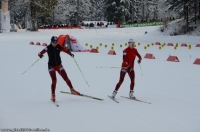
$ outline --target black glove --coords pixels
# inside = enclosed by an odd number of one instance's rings
[[[45,56],[42,54],[37,55],[41,58],[43,58]]]
[[[74,58],[74,54],[71,53],[70,56]]]
[[[139,65],[141,62],[141,60],[136,61],[138,62]]]
[[[132,69],[128,64],[127,68],[130,72]]]

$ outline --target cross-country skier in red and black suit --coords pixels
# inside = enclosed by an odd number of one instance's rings
[[[69,87],[71,91],[72,94],[80,95],[80,93],[74,89],[72,85],[70,80],[69,79],[65,70],[61,63],[62,63],[61,61],[60,52],[62,51],[68,54],[72,57],[74,57],[74,54],[67,50],[63,47],[58,44],[57,45],[58,39],[56,36],[53,36],[51,39],[51,44],[49,45],[38,54],[38,55],[41,59],[46,52],[47,52],[49,58],[48,67],[49,73],[52,80],[51,91],[52,95],[51,100],[54,101],[56,100],[56,97],[55,93],[57,80],[56,75],[56,71],[60,74]]]
[[[129,44],[128,48],[126,48],[123,52],[123,57],[122,68],[120,72],[120,77],[119,81],[116,86],[114,92],[113,92],[111,97],[114,98],[115,98],[116,94],[120,87],[123,82],[124,78],[126,74],[127,72],[129,76],[131,81],[130,88],[129,97],[131,98],[135,98],[134,94],[133,96],[135,82],[135,78],[134,65],[135,57],[137,56],[139,58],[138,63],[140,64],[142,59],[140,55],[137,50],[137,49],[134,48],[135,41],[133,39],[129,39],[128,44]]]

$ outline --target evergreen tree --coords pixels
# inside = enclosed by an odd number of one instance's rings
[[[23,27],[25,26],[26,16],[27,12],[28,14],[29,7],[28,2],[24,0],[9,0],[8,7],[10,12],[11,22],[12,24],[16,24],[20,23]]]
[[[106,0],[105,3],[105,16],[108,21],[116,23],[121,22],[125,22],[125,17],[126,15],[130,15],[130,13],[128,9],[130,8],[131,1],[129,0]]]
[[[178,12],[180,16],[183,16],[186,21],[186,32],[190,31],[189,30],[189,19],[192,19],[193,16],[195,20],[194,20],[196,24],[197,16],[197,5],[198,3],[200,7],[200,0],[177,0],[179,1],[175,0],[166,0],[166,3],[170,4],[169,5],[168,11],[169,10],[173,10],[174,12]]]
[[[32,23],[33,29],[33,30],[37,30],[36,26],[37,20],[35,19],[40,19],[41,21],[43,17],[44,18],[43,21],[40,22],[43,23],[45,22],[45,18],[51,17],[55,18],[53,17],[54,13],[53,13],[56,6],[57,6],[58,2],[57,0],[31,0],[30,3],[30,5],[31,15],[30,15]],[[54,21],[49,22],[52,24],[53,22]],[[49,20],[51,20],[50,18]]]
[[[105,5],[104,0],[90,0],[91,4],[91,13],[90,18],[91,20],[100,21],[103,19],[104,13],[104,7]]]
[[[157,11],[158,0],[142,0],[138,1],[134,0],[134,6],[135,16],[134,16],[136,19],[144,21],[144,20],[147,21],[150,19],[154,19],[152,18],[156,19],[158,16],[158,9]]]
[[[89,19],[92,8],[91,9],[91,4],[90,0],[59,0],[58,5],[55,10],[55,19],[58,21],[56,22],[61,24],[64,23],[69,23],[74,24],[83,20],[87,20]]]

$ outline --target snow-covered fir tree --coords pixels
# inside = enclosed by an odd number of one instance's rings
[[[148,21],[154,19],[154,20],[158,19],[158,0],[105,0],[106,8],[105,12],[107,20],[113,20],[111,19],[113,15],[112,12],[116,13],[115,14],[114,17],[121,17],[120,20],[121,22],[126,23],[130,23],[134,21]],[[119,15],[120,13],[121,15],[121,16]],[[111,18],[108,17],[111,16]]]
[[[169,4],[168,9],[169,11],[174,12],[179,14],[179,18],[183,18],[184,21],[181,21],[181,24],[179,24],[180,29],[185,29],[183,30],[176,31],[176,34],[185,33],[187,33],[196,29],[198,23],[196,22],[200,20],[200,0],[177,0],[179,1],[173,0],[166,0],[166,4],[167,3]]]
[[[89,19],[91,20],[98,21],[104,20],[104,9],[105,5],[104,0],[90,0],[92,6],[91,7],[92,11],[91,9],[91,12]]]
[[[11,22],[12,24],[17,23],[21,23],[24,28],[26,26],[24,25],[26,20],[28,16],[28,14],[30,11],[29,7],[30,1],[28,0],[10,0],[8,1],[9,3],[9,7],[8,5],[9,9],[11,18]]]
[[[85,20],[89,21],[94,20],[102,20],[104,15],[104,0],[59,0],[59,4],[58,5],[55,9],[54,11],[55,15],[54,14],[56,21],[57,19],[57,23],[66,23],[77,24],[78,21],[79,23]]]
[[[105,0],[105,17],[108,21],[116,23],[123,22],[121,23],[125,22],[125,16],[130,16],[129,7],[130,9],[131,1],[129,0]]]
[[[134,14],[134,20],[139,21],[149,21],[151,18],[151,20],[154,19],[154,20],[158,19],[158,0],[133,0]]]
[[[90,17],[90,16],[92,9],[92,5],[90,1],[91,0],[59,0],[58,4],[54,11],[55,15],[54,15],[57,22],[58,23],[63,24],[61,23],[68,24],[77,24],[84,20],[88,20]]]

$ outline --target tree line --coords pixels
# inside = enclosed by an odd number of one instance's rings
[[[158,14],[164,10],[164,13],[173,12],[172,14],[178,14],[179,18],[184,17],[186,24],[186,31],[190,30],[189,29],[190,22],[193,21],[197,23],[199,19],[200,9],[200,0],[164,0],[165,8],[159,8],[158,1],[160,0],[9,0],[9,9],[11,13],[11,23],[21,23],[25,25],[26,20],[30,20],[32,25],[33,30],[37,30],[38,24],[47,24],[76,23],[78,26],[83,20],[88,21],[103,21],[103,20],[116,23],[132,23],[139,20],[144,21],[148,21],[148,19],[152,19],[156,20],[164,16]]]

